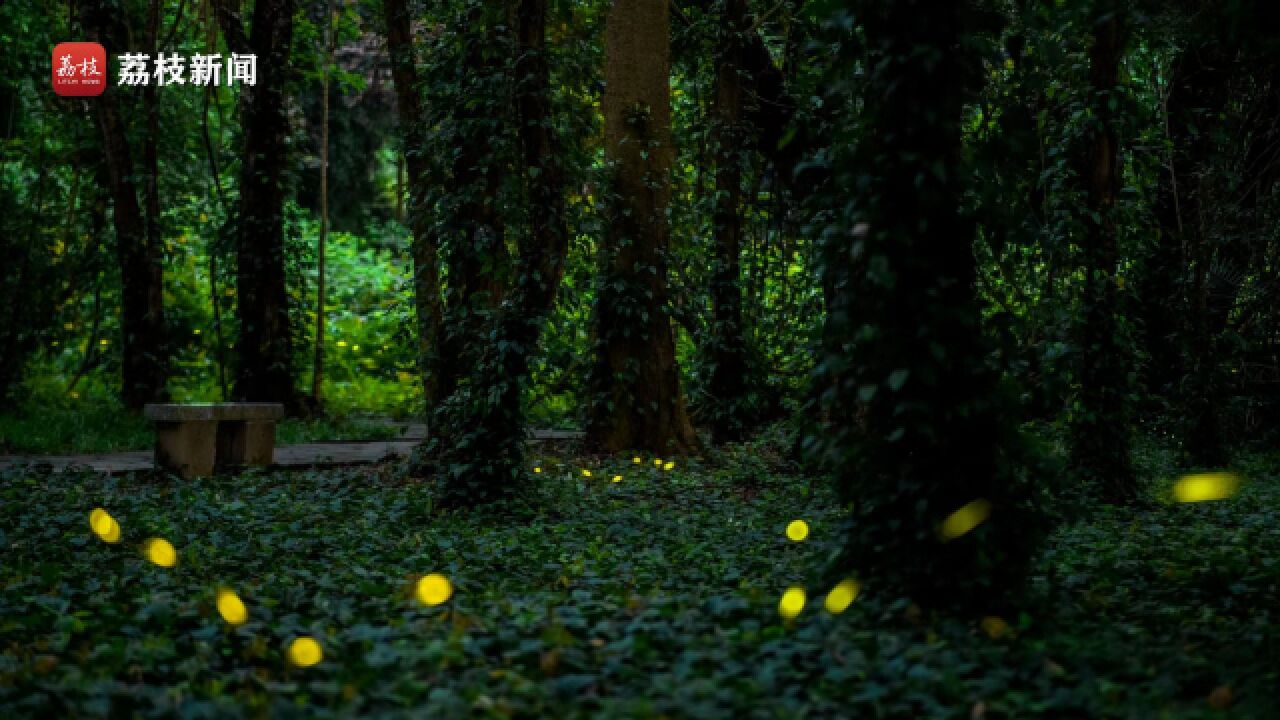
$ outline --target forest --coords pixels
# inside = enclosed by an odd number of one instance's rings
[[[0,715],[17,717],[956,718],[1280,718],[1280,2],[1250,0],[7,0],[0,3]],[[259,419],[203,426],[216,472],[168,472],[172,420],[157,411],[281,407],[263,462],[222,463]],[[98,43],[105,54],[96,91],[66,93],[65,78],[99,66],[62,54],[63,43]]]

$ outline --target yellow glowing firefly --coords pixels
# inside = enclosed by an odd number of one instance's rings
[[[436,606],[444,603],[449,600],[453,592],[451,583],[443,574],[433,573],[423,577],[417,584],[417,597],[423,603],[429,606]]]
[[[947,517],[939,527],[939,534],[943,541],[949,541],[961,537],[974,529],[989,517],[991,510],[991,503],[984,499],[978,499],[960,508]]]
[[[313,666],[323,660],[323,651],[321,645],[313,638],[304,636],[297,638],[290,643],[287,651],[289,660],[294,665],[301,668]]]
[[[632,460],[633,464],[639,465],[643,462],[641,457],[637,456],[635,456]]]
[[[624,478],[620,475],[614,475],[612,478],[612,482],[615,483],[620,483],[622,480]]]
[[[1240,484],[1240,477],[1234,473],[1226,472],[1213,472],[1187,475],[1178,480],[1173,489],[1174,496],[1177,501],[1185,503],[1219,500],[1231,497],[1238,491]]]
[[[663,461],[659,458],[654,458],[653,464],[657,467],[661,467],[663,463]]]
[[[827,595],[824,605],[826,610],[832,614],[839,614],[845,611],[856,599],[860,591],[860,584],[854,579],[845,579],[836,585]]]
[[[217,591],[216,606],[224,621],[231,625],[240,625],[247,621],[247,608],[235,592],[229,589],[224,588]]]
[[[109,529],[112,518],[103,508],[98,507],[91,511],[89,518],[91,527],[95,533],[100,535],[104,533]]]
[[[805,540],[809,534],[809,525],[803,520],[798,519],[789,523],[786,529],[786,536],[791,540],[795,542],[800,542]]]
[[[778,607],[779,614],[785,619],[792,619],[799,615],[806,603],[806,593],[803,588],[796,586],[792,586],[785,591],[781,597]]]
[[[542,472],[542,468],[540,466],[536,466],[532,469],[535,474],[539,474]]]
[[[114,543],[119,541],[121,532],[118,522],[108,513],[104,509],[99,507],[94,509],[90,514],[90,524],[93,531],[100,539],[108,543]]]
[[[669,461],[663,464],[663,469],[666,471],[670,471],[674,469],[675,465],[674,461]]]
[[[158,566],[168,568],[174,567],[177,562],[177,554],[173,545],[165,539],[159,538],[151,538],[144,542],[143,550],[148,560]]]
[[[590,470],[585,468],[581,470],[581,473],[583,477],[588,478],[592,477],[592,474]]]

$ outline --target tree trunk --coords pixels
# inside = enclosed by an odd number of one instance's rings
[[[92,102],[102,136],[104,153],[111,186],[117,257],[121,275],[121,346],[122,400],[127,407],[136,409],[149,402],[165,401],[168,396],[166,386],[168,369],[163,296],[163,250],[158,231],[158,191],[154,188],[156,164],[153,148],[144,151],[148,182],[146,193],[149,218],[144,218],[135,181],[133,156],[115,97],[109,92]],[[121,21],[95,1],[82,7],[86,29],[105,45],[123,47],[117,30]],[[154,99],[148,103],[148,114],[154,113]]]
[[[534,209],[530,236],[521,238],[519,271],[517,275],[512,304],[526,321],[516,340],[526,347],[525,357],[532,352],[547,314],[551,311],[564,272],[568,246],[565,206],[565,174],[555,133],[549,65],[545,43],[548,0],[521,0],[518,7],[518,54],[515,66],[517,94],[516,115],[525,170],[525,183],[529,206]]]
[[[506,245],[506,230],[499,202],[506,166],[483,127],[493,106],[463,104],[457,111],[458,150],[452,166],[453,187],[458,195],[452,219],[455,236],[447,254],[449,284],[438,358],[440,399],[447,399],[457,390],[459,381],[476,367],[485,344],[486,327],[503,301],[512,264]],[[478,92],[495,74],[505,72],[497,55],[484,47],[504,43],[511,5],[506,0],[487,6],[475,6],[467,15],[471,32],[484,33],[486,42],[469,42],[461,62],[472,83],[469,91]]]
[[[219,249],[215,241],[207,247],[208,257],[209,295],[214,325],[215,354],[218,370],[218,378],[221,402],[230,399],[226,377],[225,344],[222,319],[222,299],[219,289],[219,270],[218,259]],[[206,85],[201,113],[201,125],[203,142],[212,180],[220,209],[227,212],[227,203],[222,189],[220,173],[208,124],[209,99],[215,88]],[[212,48],[216,46],[216,27],[211,26],[210,37],[207,44],[207,52],[212,52]]]
[[[667,270],[665,257],[669,239],[667,214],[674,149],[671,141],[669,4],[663,0],[614,0],[607,19],[605,45],[605,90],[602,102],[605,124],[605,155],[614,172],[608,233],[603,242],[602,277],[595,310],[598,358],[592,381],[596,392],[587,427],[588,444],[607,452],[630,448],[666,453],[689,453],[697,451],[699,443],[690,422],[681,391],[672,329],[667,310]]]
[[[867,42],[864,56],[844,47],[834,66],[846,72],[857,62],[866,69],[858,119],[844,118],[831,148],[832,180],[814,195],[830,213],[816,233],[821,248],[824,282],[842,291],[831,294],[814,390],[818,405],[829,410],[829,421],[803,441],[822,467],[835,473],[842,499],[850,509],[846,546],[833,570],[871,578],[888,593],[902,592],[919,604],[990,612],[1022,582],[1041,524],[1030,517],[1029,485],[1022,472],[1014,408],[991,365],[976,292],[975,223],[962,208],[971,172],[963,160],[962,114],[980,66],[972,55],[965,3],[948,0],[882,0],[860,4]],[[992,516],[970,536],[950,543],[940,532],[945,518],[972,503],[985,503]],[[847,80],[833,71],[831,84]]]
[[[251,34],[246,35],[237,10],[228,0],[215,0],[227,45],[233,53],[257,55],[257,84],[241,86],[240,105],[244,145],[240,177],[240,203],[235,228],[236,244],[240,367],[233,393],[237,400],[284,403],[292,412],[298,409],[292,362],[292,342],[284,257],[283,208],[285,198],[284,175],[289,125],[285,112],[285,91],[293,27],[294,0],[259,0],[254,4]]]
[[[535,209],[529,234],[520,238],[515,283],[498,313],[493,334],[469,379],[472,389],[468,403],[452,408],[436,445],[446,480],[441,502],[453,505],[472,505],[509,495],[522,476],[526,439],[522,399],[529,372],[529,361],[538,344],[543,325],[553,305],[563,275],[569,238],[565,222],[565,176],[554,131],[549,69],[545,44],[547,0],[521,0],[517,9],[517,58],[515,63],[516,117],[528,206]],[[483,457],[477,457],[475,448],[484,448]]]
[[[740,257],[742,226],[742,157],[746,146],[743,122],[743,46],[749,21],[746,0],[726,0],[726,18],[718,34],[716,82],[713,116],[715,139],[715,199],[713,221],[715,249],[711,291],[714,322],[710,344],[711,372],[709,390],[714,405],[711,424],[714,441],[721,442],[741,440],[747,423],[745,401],[747,385],[747,352],[743,321]]]
[[[1083,297],[1083,318],[1079,330],[1079,405],[1072,423],[1074,464],[1096,484],[1104,500],[1111,502],[1127,502],[1137,495],[1137,485],[1130,458],[1130,428],[1127,398],[1129,367],[1127,350],[1119,343],[1119,301],[1116,274],[1119,258],[1114,212],[1121,181],[1116,121],[1111,105],[1117,97],[1119,73],[1126,37],[1122,7],[1116,0],[1099,0],[1094,6],[1093,44],[1089,53],[1090,94],[1094,120],[1080,158],[1080,178],[1087,195],[1087,211],[1082,218],[1081,254],[1086,276]]]
[[[412,235],[412,254],[414,265],[414,284],[418,339],[419,372],[422,377],[425,405],[429,412],[443,399],[441,386],[453,386],[453,381],[443,382],[441,377],[440,350],[442,315],[438,243],[431,231],[429,216],[419,204],[425,194],[428,175],[427,160],[423,154],[423,121],[409,11],[405,0],[384,0],[384,11],[388,25],[387,39],[404,149],[404,163],[409,185],[409,222]]]

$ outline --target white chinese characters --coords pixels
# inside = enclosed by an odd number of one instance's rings
[[[72,62],[72,56],[68,54],[60,57],[60,65],[56,72],[57,76],[65,78],[76,77],[92,77],[101,76],[102,72],[97,68],[97,58],[89,57],[78,63]]]
[[[240,83],[252,86],[256,85],[257,69],[257,58],[255,54],[243,54],[233,53],[224,60],[222,54],[192,55],[189,59],[180,55],[159,52],[153,62],[150,55],[142,53],[126,53],[119,56],[120,66],[117,85],[148,86],[154,81],[156,86],[178,85],[219,86],[224,77],[228,86]],[[58,70],[60,75],[71,60],[65,58],[64,66]],[[70,65],[73,71],[78,66]],[[93,67],[96,75],[96,62]]]

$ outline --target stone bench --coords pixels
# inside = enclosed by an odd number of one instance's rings
[[[144,415],[154,423],[156,435],[155,465],[189,478],[212,475],[216,471],[246,466],[267,466],[273,463],[275,438],[275,422],[284,416],[283,405],[272,403],[213,403],[209,404],[150,404],[145,406]]]

